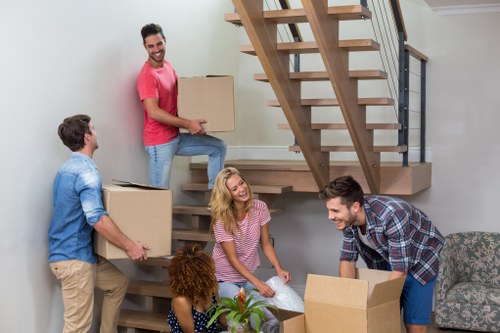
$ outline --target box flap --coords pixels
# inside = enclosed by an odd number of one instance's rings
[[[272,307],[267,309],[280,321],[286,320],[294,317],[300,314],[303,314],[300,312],[282,309],[276,307]]]
[[[300,313],[299,313],[294,316],[285,320],[281,321],[280,322],[280,328],[279,333],[304,333],[305,331],[305,318],[304,314]]]
[[[356,308],[366,308],[367,304],[368,288],[368,281],[319,275],[312,274],[308,274],[307,277],[304,300],[317,303],[339,305]]]
[[[377,270],[373,269],[357,268],[356,271],[356,278],[369,281],[368,302],[369,307],[384,303],[394,299],[399,299],[404,283],[405,277],[388,281],[388,279],[391,274],[390,271]]]
[[[159,187],[143,184],[127,181],[112,179],[113,185],[115,185],[123,187],[134,187],[139,188],[150,189],[167,190],[167,188]]]
[[[368,306],[370,307],[389,302],[389,301],[394,300],[399,300],[404,284],[406,277],[401,277],[399,278],[379,283],[374,286],[373,291],[368,300]]]

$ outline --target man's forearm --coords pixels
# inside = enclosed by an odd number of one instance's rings
[[[134,242],[124,234],[112,220],[109,216],[103,215],[101,219],[94,225],[94,229],[106,239],[122,249],[126,251],[130,250],[134,246]]]
[[[356,274],[355,273],[356,264],[355,262],[345,261],[340,261],[339,268],[339,276],[345,278],[355,278]]]

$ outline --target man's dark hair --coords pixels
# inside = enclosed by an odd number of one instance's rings
[[[65,146],[67,146],[70,150],[74,152],[79,150],[85,146],[84,135],[85,133],[92,134],[89,124],[91,119],[90,116],[86,115],[79,114],[71,117],[66,118],[59,126],[58,130],[58,134]]]
[[[328,200],[334,198],[340,197],[341,203],[349,208],[351,207],[354,202],[359,202],[361,206],[364,204],[364,196],[363,191],[359,183],[351,176],[342,176],[332,181],[323,188],[319,193],[320,199],[324,200]]]
[[[165,41],[165,36],[162,29],[160,25],[152,23],[142,26],[141,33],[143,39],[143,43],[145,43],[145,39],[149,36],[159,34],[157,33],[161,34],[162,37]]]

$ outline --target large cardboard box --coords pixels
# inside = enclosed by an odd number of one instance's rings
[[[405,281],[404,277],[388,281],[390,272],[359,268],[357,272],[357,279],[351,279],[327,276],[308,274],[304,299],[305,303],[305,325],[307,333],[318,333],[322,332],[337,333],[353,332],[358,333],[401,333],[399,298]]]
[[[129,182],[121,182],[121,184],[103,185],[103,199],[104,207],[108,212],[110,217],[117,225],[123,233],[133,240],[140,241],[149,245],[151,249],[148,253],[148,257],[166,256],[171,254],[172,224],[172,191]],[[124,251],[107,240],[96,232],[94,242],[94,250],[96,254],[108,259],[118,259],[129,258]]]
[[[276,308],[269,308],[270,312],[278,319],[280,324],[279,327],[279,333],[305,333],[305,323],[304,314],[300,312],[293,311]]]
[[[178,115],[183,118],[192,119],[204,119],[208,122],[204,126],[205,130],[209,132],[234,131],[235,127],[234,102],[234,80],[232,76],[207,76],[203,77],[182,77],[178,78]]]

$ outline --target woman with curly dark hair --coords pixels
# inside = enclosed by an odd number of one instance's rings
[[[219,333],[220,331],[215,321],[210,327],[205,327],[216,309],[215,307],[209,314],[207,311],[211,305],[217,303],[217,299],[218,285],[215,276],[215,267],[212,259],[202,248],[199,244],[193,243],[186,245],[182,248],[178,250],[172,260],[168,269],[169,273],[169,287],[172,294],[171,309],[168,315],[168,322],[171,327],[171,333],[191,333],[196,332]]]

